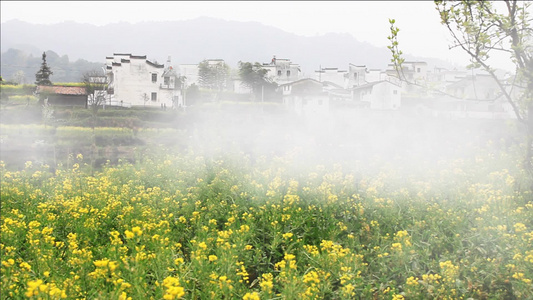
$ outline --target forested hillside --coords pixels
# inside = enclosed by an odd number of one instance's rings
[[[35,82],[35,73],[38,71],[42,61],[41,55],[35,55],[26,51],[15,49],[10,49],[2,54],[1,67],[1,75],[4,80],[19,84],[31,84]],[[90,62],[83,59],[79,59],[75,61],[70,61],[68,55],[61,56],[54,51],[48,50],[46,53],[47,64],[51,67],[53,74],[51,77],[52,82],[78,82],[84,72],[92,70],[100,70],[104,66],[104,62]]]

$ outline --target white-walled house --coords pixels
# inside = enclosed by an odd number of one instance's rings
[[[452,70],[445,68],[439,67],[435,67],[432,73],[428,73],[428,80],[432,82],[441,82],[447,84],[451,83],[456,82],[466,77],[469,74],[464,70],[455,70],[457,69]]]
[[[318,81],[310,78],[307,78],[296,81],[279,85],[278,88],[282,91],[283,103],[287,109],[299,115],[305,115],[310,116],[319,115],[323,115],[329,112],[329,97],[328,92],[324,91],[324,84]]]
[[[348,72],[347,70],[340,70],[337,68],[320,68],[320,70],[315,71],[315,77],[314,79],[320,82],[331,82],[339,86],[344,87],[346,86],[346,84]]]
[[[375,110],[398,110],[401,106],[401,86],[395,84],[389,81],[384,80],[369,83],[352,88],[353,101],[367,103],[368,107]]]
[[[402,63],[402,76],[404,76],[407,81],[418,83],[426,81],[428,78],[428,66],[427,62],[419,61],[406,61]],[[386,73],[390,76],[394,77],[398,77],[397,71],[394,68],[394,64],[389,64]]]
[[[476,118],[499,119],[516,118],[513,110],[511,106],[502,95],[496,81],[489,74],[479,74],[472,76],[465,76],[454,82],[447,85],[445,89],[448,95],[435,97],[431,102],[429,106],[433,116],[443,116],[453,118]],[[508,92],[513,94],[513,96],[517,96],[520,91],[515,86],[512,90],[505,82],[505,86]]]
[[[345,84],[345,88],[350,88],[358,86],[365,84],[370,81],[367,78],[367,73],[368,73],[367,69],[365,65],[359,66],[350,63],[348,67],[348,70]]]
[[[385,80],[389,77],[383,70],[379,69],[367,69],[365,75],[365,79],[367,83]]]
[[[340,70],[337,68],[321,68],[317,71],[315,71],[315,80],[322,82],[331,82],[345,89],[350,89],[359,86],[367,84],[367,83],[385,80],[394,81],[389,79],[389,76],[384,72],[378,69],[367,69],[365,65],[357,65],[350,63],[347,70]]]
[[[181,100],[181,85],[178,79],[178,76],[170,64],[166,66],[152,62],[146,59],[146,55],[142,56],[127,54],[120,54],[114,53],[113,56],[106,57],[106,73],[109,84],[109,93],[112,94],[112,102],[117,103],[122,103],[125,106],[177,107],[182,105]]]
[[[498,97],[500,93],[500,89],[496,81],[490,75],[486,74],[479,74],[472,76],[466,76],[457,81],[450,84],[446,86],[446,92],[458,98],[474,100],[492,100]]]
[[[279,59],[274,56],[270,63],[263,63],[262,67],[268,71],[267,76],[270,80],[279,84],[283,84],[296,81],[301,79],[301,70],[299,64],[295,64],[290,61],[290,59]]]

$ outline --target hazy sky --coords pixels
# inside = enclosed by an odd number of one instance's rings
[[[378,46],[390,45],[387,37],[390,33],[388,18],[396,18],[396,24],[400,29],[399,35],[400,47],[404,53],[427,57],[436,57],[462,64],[467,64],[466,56],[459,50],[448,50],[451,40],[444,26],[440,24],[438,13],[435,9],[433,1],[219,1],[0,1],[2,22],[15,19],[37,24],[51,24],[69,20],[98,25],[120,22],[136,23],[146,21],[186,20],[204,16],[236,21],[254,21],[279,28],[285,31],[305,36],[321,35],[330,32],[349,33],[359,40]]]

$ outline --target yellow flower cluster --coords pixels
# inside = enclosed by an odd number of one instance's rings
[[[36,280],[27,282],[27,287],[25,295],[26,297],[31,298],[36,296],[39,298],[62,299],[67,298],[66,292],[57,287],[55,283],[45,283],[41,279]]]
[[[168,300],[178,299],[184,296],[185,292],[184,287],[180,286],[180,282],[179,278],[170,276],[164,279],[162,284],[165,289],[165,294],[163,295],[163,299]]]
[[[180,154],[176,156],[167,153],[135,164],[123,162],[115,166],[108,165],[99,170],[89,169],[82,155],[71,155],[68,166],[59,166],[53,171],[28,162],[23,171],[7,171],[1,162],[2,179],[0,221],[1,287],[6,299],[34,298],[49,299],[178,299],[190,296],[200,299],[288,299],[296,297],[307,299],[468,299],[513,297],[519,299],[533,298],[530,287],[533,276],[533,233],[530,228],[533,209],[530,192],[515,190],[510,184],[520,186],[522,177],[510,170],[492,172],[494,158],[484,158],[483,172],[475,168],[465,168],[465,161],[439,166],[427,176],[404,175],[386,166],[375,166],[370,173],[362,169],[346,171],[345,166],[320,166],[291,169],[291,159],[256,158],[253,164],[246,164],[246,158],[235,161]],[[487,275],[497,286],[487,286]],[[490,241],[492,248],[482,247]]]

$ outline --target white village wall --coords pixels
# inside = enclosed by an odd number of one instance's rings
[[[370,108],[380,110],[396,110],[400,108],[401,104],[401,92],[400,87],[397,87],[394,85],[385,81],[373,86],[371,97]]]
[[[346,76],[348,72],[344,70],[338,70],[337,68],[333,68],[329,69],[325,68],[319,71],[315,71],[315,79],[320,82],[323,82],[328,81],[336,84],[342,87],[345,87]]]
[[[172,107],[174,90],[163,90],[159,88],[164,79],[161,76],[164,70],[163,68],[157,68],[146,62],[146,59],[141,59],[131,58],[128,62],[122,61],[121,66],[112,66],[112,71],[114,75],[114,100],[120,102],[128,103],[134,106],[149,106],[160,107],[163,105],[167,107]],[[152,74],[156,74],[154,82],[152,79]],[[152,101],[152,93],[155,93],[155,99]]]

